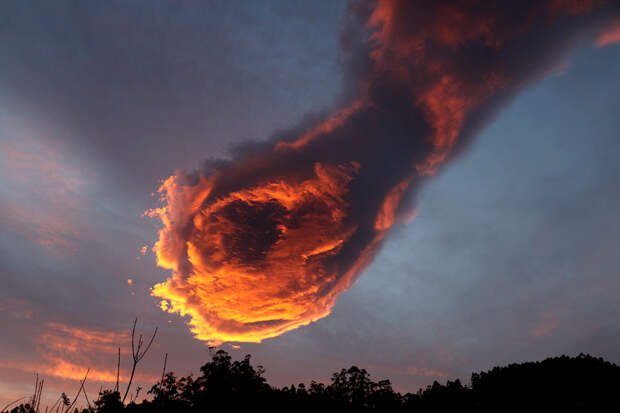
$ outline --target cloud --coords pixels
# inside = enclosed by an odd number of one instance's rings
[[[79,328],[59,323],[47,323],[43,334],[37,338],[38,350],[47,363],[43,364],[43,372],[57,377],[75,380],[81,380],[84,376],[86,369],[92,367],[90,374],[91,379],[110,383],[116,381],[116,374],[114,362],[119,346],[125,348],[129,345],[129,336],[127,332],[118,332],[106,330],[87,329]],[[109,367],[102,367],[104,358],[109,360]]]
[[[10,298],[5,298],[0,301],[0,312],[7,314],[16,319],[31,319],[33,315],[33,310],[26,301],[22,299]]]
[[[620,43],[620,21],[618,24],[598,36],[595,41],[595,45],[598,47],[602,47],[607,46],[614,44]]]
[[[37,352],[43,360],[39,362],[29,362],[8,359],[0,360],[0,367],[14,369],[47,375],[62,379],[75,380],[82,380],[86,372],[90,367],[89,381],[109,383],[115,383],[117,378],[116,369],[117,354],[119,347],[124,356],[130,345],[130,336],[128,331],[117,331],[98,329],[87,329],[76,327],[61,323],[50,322],[43,325],[43,332],[36,338]],[[120,382],[126,382],[129,376],[128,365],[123,365],[120,374]],[[152,382],[156,380],[155,376],[146,375],[139,372],[136,377],[141,381]]]
[[[541,337],[545,337],[552,333],[557,327],[557,321],[552,312],[546,311],[542,316],[537,325],[533,328],[531,332],[532,336],[539,338]]]
[[[162,310],[189,317],[189,326],[196,337],[215,345],[224,341],[258,342],[327,316],[337,297],[351,285],[376,254],[391,227],[414,216],[416,189],[465,146],[521,88],[553,71],[582,34],[592,32],[618,14],[618,7],[597,2],[552,1],[526,1],[517,6],[435,1],[379,1],[374,5],[353,1],[343,43],[352,100],[316,126],[301,125],[264,143],[250,143],[239,148],[233,159],[209,162],[204,169],[190,173],[180,171],[163,182],[159,190],[163,206],[148,212],[163,223],[155,248],[158,265],[172,271],[172,277],[154,287],[151,294],[162,299]]]
[[[83,173],[66,162],[65,158],[45,143],[29,138],[17,140],[7,140],[0,142],[0,174],[3,178],[3,183],[0,187],[3,197],[3,204],[0,208],[0,221],[26,239],[35,244],[64,253],[74,252],[76,241],[84,236],[75,219],[77,214],[85,205],[85,199],[82,194],[86,183]]]

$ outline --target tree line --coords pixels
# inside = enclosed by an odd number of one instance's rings
[[[595,412],[620,411],[620,367],[602,359],[582,354],[576,357],[564,356],[494,368],[486,372],[472,373],[469,384],[463,385],[459,379],[441,384],[436,381],[418,392],[402,394],[394,390],[389,380],[373,381],[366,370],[353,366],[333,374],[329,385],[312,381],[308,386],[301,384],[279,388],[268,384],[264,376],[265,371],[262,366],[253,366],[249,355],[235,362],[227,352],[219,349],[200,369],[200,374],[178,377],[166,371],[161,380],[148,390],[146,400],[123,403],[121,392],[116,388],[100,392],[90,407],[79,411],[71,406],[73,413],[154,413],[163,412],[258,411],[323,412],[331,411],[356,412],[430,412],[454,410],[493,412],[514,411],[574,411]],[[0,413],[36,413],[40,408],[31,401]],[[68,413],[70,400],[66,399],[60,411]]]

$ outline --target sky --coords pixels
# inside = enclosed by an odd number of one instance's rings
[[[164,355],[168,352],[168,368],[181,375],[198,372],[214,351],[187,328],[188,317],[162,311],[151,289],[171,276],[171,271],[157,265],[154,247],[163,224],[143,213],[162,204],[157,191],[163,181],[181,171],[206,170],[205,160],[238,157],[237,145],[248,140],[264,142],[339,109],[350,94],[350,60],[343,49],[343,32],[349,12],[345,1],[193,2],[192,1],[59,2],[31,5],[15,1],[0,4],[0,268],[0,404],[31,393],[36,371],[46,379],[45,397],[53,401],[61,391],[74,392],[87,367],[93,369],[85,387],[91,396],[114,380],[117,346],[122,347],[122,374],[129,366],[129,331],[135,317],[146,336],[158,326],[156,342],[138,370],[137,384],[148,387],[160,376]],[[619,171],[620,37],[615,25],[597,37],[579,42],[548,70],[527,83],[485,123],[477,135],[415,189],[416,217],[391,226],[371,263],[338,296],[328,316],[257,343],[229,342],[216,343],[237,358],[247,354],[264,367],[270,383],[280,386],[313,380],[327,381],[332,373],[354,364],[366,368],[375,379],[389,378],[398,391],[414,391],[437,380],[468,379],[470,373],[502,364],[584,352],[620,363],[620,279],[617,250],[620,245]]]

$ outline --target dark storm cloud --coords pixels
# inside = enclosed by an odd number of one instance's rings
[[[348,11],[359,20],[351,23],[342,39],[350,70],[346,84],[358,86],[355,97],[316,126],[282,135],[262,144],[246,144],[233,160],[212,162],[209,168],[189,175],[181,172],[167,180],[160,189],[165,203],[164,208],[151,212],[165,224],[156,247],[160,266],[173,271],[173,278],[154,287],[154,295],[163,299],[162,309],[191,316],[191,327],[197,338],[214,343],[225,341],[260,341],[327,316],[338,295],[348,288],[375,255],[392,223],[412,216],[412,196],[422,182],[467,143],[520,89],[553,70],[579,38],[591,42],[599,32],[614,23],[620,7],[597,1],[576,3],[569,1],[555,0],[492,4],[451,1],[381,1],[374,3],[353,2]],[[366,33],[367,42],[359,43],[360,33]]]

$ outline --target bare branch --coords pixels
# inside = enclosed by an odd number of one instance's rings
[[[36,408],[33,406],[31,407],[35,408],[35,411],[38,413],[40,405],[41,398],[44,381],[44,379],[42,379],[40,383],[39,389],[38,392],[38,398],[36,404]]]
[[[75,404],[76,403],[80,393],[84,388],[84,385],[90,370],[90,368],[88,368],[84,378],[81,382],[80,386],[73,401],[67,408],[65,412],[67,412],[68,413],[69,411]]]
[[[88,397],[87,394],[85,387],[83,387],[83,394],[87,403],[87,404],[89,408],[90,409],[91,409],[91,405]]]
[[[163,368],[161,382],[162,384],[164,381],[164,377],[166,372],[167,360],[168,355],[169,354],[165,353],[165,356]]]
[[[135,344],[135,331],[137,322],[137,318],[136,318],[133,325],[131,334],[132,358],[133,360],[131,372],[127,386],[124,395],[122,399],[122,403],[124,404],[130,389],[134,376],[137,364],[140,362],[149,350],[153,342],[159,328],[155,328],[154,332],[148,344],[144,350],[142,348],[144,343],[142,334],[139,335],[137,346]]]
[[[1,409],[0,408],[0,412],[4,412],[6,410],[11,406],[27,398],[27,396],[20,398],[11,402],[6,405]]]
[[[150,340],[147,346],[143,352],[139,355],[139,359],[140,361],[149,350],[151,346],[158,331],[158,327],[156,327],[154,331],[153,335]]]
[[[120,368],[120,356],[121,358],[120,351],[120,347],[118,347],[118,355],[117,368],[117,372],[116,383],[114,391],[118,392],[119,390],[119,386]]]
[[[138,318],[136,317],[134,321],[133,327],[132,330],[131,337],[132,355],[135,354],[134,347],[134,339],[136,326]]]
[[[49,410],[52,411],[56,406],[62,399],[62,394],[50,408]]]
[[[36,400],[37,396],[37,392],[39,385],[39,377],[37,372],[35,381],[34,392],[33,396],[32,396],[30,405],[32,406],[35,405]]]

